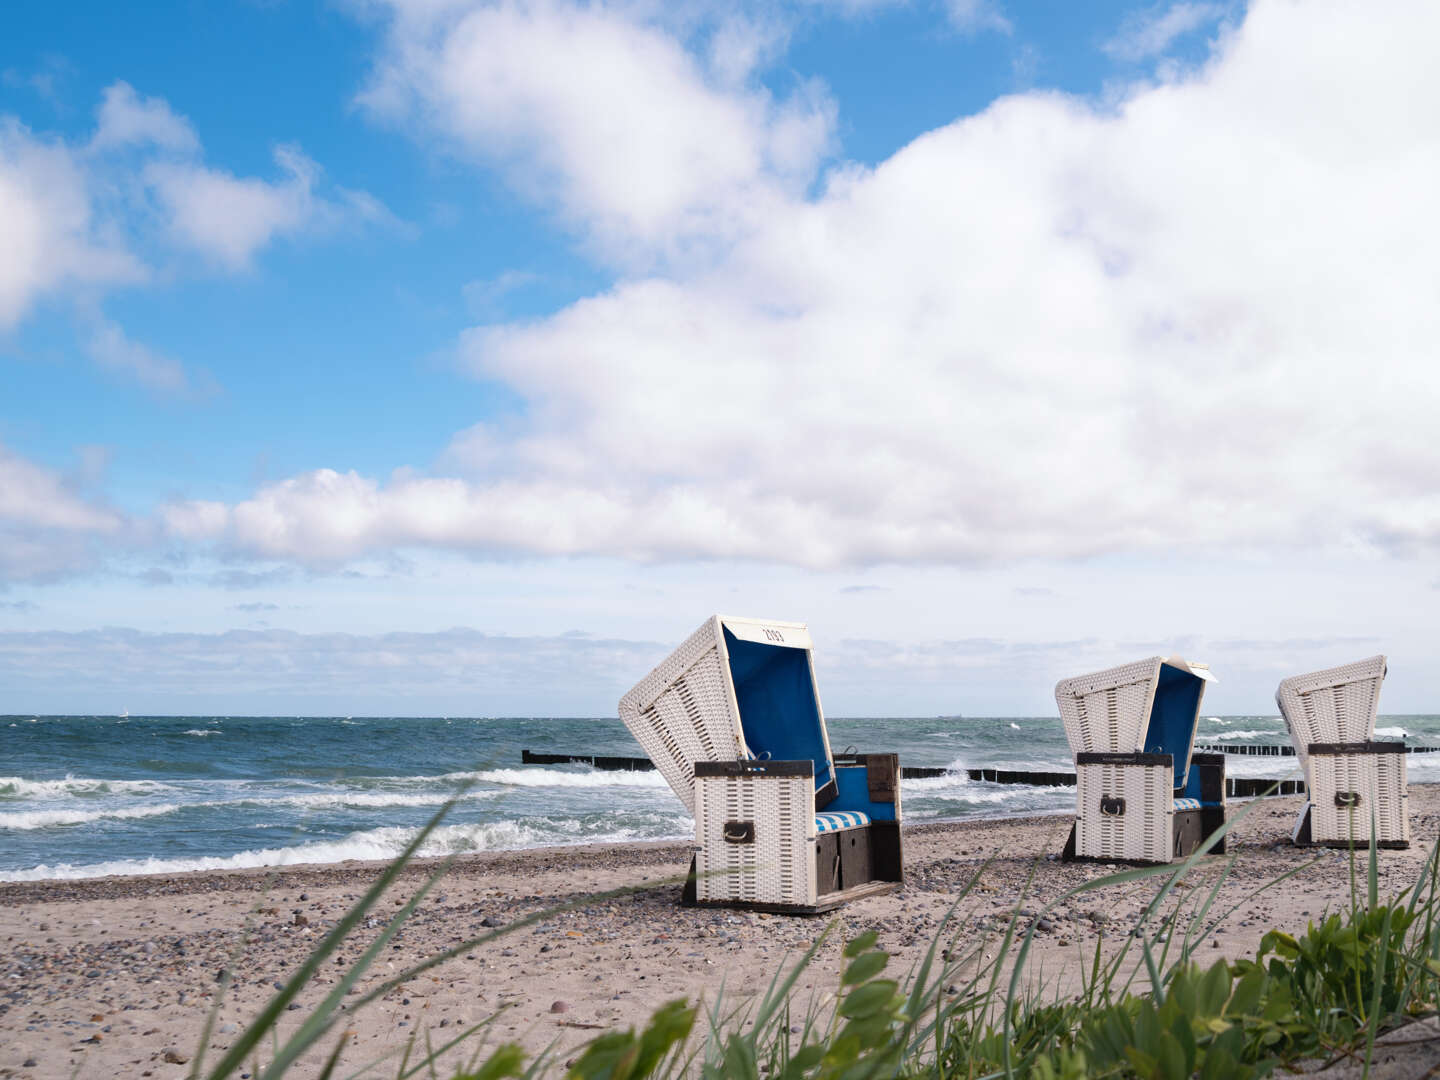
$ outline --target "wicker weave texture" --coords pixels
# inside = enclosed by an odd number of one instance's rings
[[[694,765],[700,761],[737,760],[746,757],[736,712],[719,655],[719,618],[711,618],[619,701],[619,716],[689,811],[695,814]]]
[[[735,902],[813,906],[817,901],[816,838],[813,777],[748,775],[736,777],[699,777],[695,782],[697,899],[703,902]],[[753,822],[753,842],[733,843],[725,840],[726,823]]]
[[[1172,857],[1173,795],[1173,771],[1168,765],[1121,765],[1097,764],[1077,766],[1076,855],[1083,858],[1169,863]],[[1106,815],[1101,810],[1102,799],[1124,799],[1124,814]]]
[[[1308,748],[1309,743],[1364,742],[1373,737],[1381,685],[1386,673],[1386,657],[1380,655],[1350,664],[1285,679],[1277,687],[1276,700],[1299,758],[1309,781]]]
[[[1135,752],[1142,748],[1161,663],[1161,657],[1153,658],[1058,682],[1055,696],[1072,752]]]
[[[1312,755],[1309,773],[1314,777],[1310,792],[1311,818],[1311,841],[1317,843],[1344,843],[1352,840],[1361,847],[1369,844],[1374,822],[1376,840],[1382,842],[1409,842],[1410,836],[1407,808],[1406,757],[1405,753],[1367,754]],[[1336,795],[1359,795],[1359,804],[1351,808],[1337,805]]]

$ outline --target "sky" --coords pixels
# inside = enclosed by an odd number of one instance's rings
[[[1296,0],[1059,3],[1015,0],[512,0],[280,0],[60,5],[20,0],[0,14],[0,713],[614,716],[616,699],[714,611],[808,622],[823,704],[832,715],[1053,715],[1056,680],[1160,653],[1211,663],[1206,713],[1271,715],[1280,678],[1383,652],[1391,659],[1382,712],[1440,712],[1440,363],[1440,67],[1440,7],[1427,0]]]

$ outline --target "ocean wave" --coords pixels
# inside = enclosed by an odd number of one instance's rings
[[[46,828],[86,824],[106,819],[137,819],[168,815],[182,809],[182,804],[163,804],[154,806],[98,811],[24,811],[0,813],[0,830],[25,831]]]
[[[182,734],[186,736],[203,737],[214,735],[223,734],[219,729],[210,728],[212,729],[191,729],[185,730]]]
[[[17,881],[90,878],[118,875],[147,875],[312,864],[327,864],[351,860],[389,861],[399,855],[418,833],[415,828],[385,827],[353,833],[336,841],[324,841],[288,847],[249,850],[226,856],[207,856],[184,859],[130,859],[83,865],[60,863],[10,871],[0,871],[0,880]],[[551,846],[685,838],[694,825],[677,815],[644,829],[623,825],[587,831],[579,821],[540,819],[443,826],[434,830],[418,853],[422,857]]]
[[[1255,738],[1269,738],[1288,742],[1288,737],[1284,731],[1266,730],[1238,730],[1203,736],[1210,741],[1237,740]]]
[[[1374,734],[1380,736],[1394,738],[1402,738],[1407,737],[1411,734],[1407,729],[1397,726],[1376,728]]]
[[[68,776],[59,780],[35,780],[13,777],[0,777],[0,798],[17,798],[38,799],[80,795],[114,794],[121,793],[152,793],[168,789],[167,785],[151,780],[116,780]]]
[[[945,786],[929,786],[915,790],[902,789],[904,794],[912,800],[938,800],[943,802],[982,805],[991,805],[1032,800],[1038,795],[1070,792],[1073,797],[1074,787],[1062,786],[1000,785],[977,781],[958,784],[952,782]],[[941,784],[946,782],[938,777],[908,782],[919,785]],[[911,806],[907,804],[906,813],[908,818]]]
[[[901,794],[912,795],[952,789],[970,784],[968,776],[962,771],[953,771],[943,776],[905,779],[901,780]]]
[[[228,803],[213,803],[205,805],[219,806],[232,805],[249,807],[346,808],[376,808],[418,806],[440,806],[456,797],[453,792],[425,793],[339,792],[284,796],[271,799],[247,798]],[[457,801],[492,799],[501,793],[493,791],[467,791]]]
[[[231,800],[211,800],[98,810],[63,810],[0,812],[0,830],[28,830],[86,824],[107,820],[129,820],[156,817],[192,810],[256,809],[263,810],[287,808],[310,809],[364,809],[406,807],[441,806],[453,798],[453,794],[341,792],[283,796],[273,798],[243,797]],[[493,799],[501,793],[494,791],[466,792],[459,802]]]
[[[380,778],[394,782],[426,783],[470,781],[516,787],[575,787],[584,788],[607,787],[664,788],[669,785],[657,771],[614,771],[596,770],[573,772],[544,768],[502,768],[498,769],[451,773],[432,776],[394,777]]]

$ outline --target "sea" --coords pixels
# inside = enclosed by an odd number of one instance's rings
[[[0,716],[0,881],[64,879],[391,858],[456,792],[464,791],[421,853],[433,855],[577,844],[686,839],[694,825],[658,772],[604,772],[582,765],[521,765],[522,752],[644,756],[622,724],[615,718],[495,718],[31,716]],[[910,823],[1071,811],[1074,788],[997,784],[967,779],[966,768],[1071,772],[1073,763],[1058,718],[826,718],[835,751],[898,751],[902,764],[946,768],[946,776],[902,781],[903,816]],[[1235,745],[1288,743],[1279,716],[1206,716],[1200,721],[1197,742]],[[1440,747],[1440,715],[1381,717],[1376,735]],[[1280,777],[1299,776],[1294,757],[1228,756],[1228,775]],[[1409,755],[1409,776],[1413,782],[1440,781],[1440,753]]]

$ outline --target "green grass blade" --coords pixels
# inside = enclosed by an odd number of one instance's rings
[[[418,832],[402,853],[383,870],[369,890],[358,900],[306,958],[296,972],[275,995],[251,1024],[246,1028],[209,1075],[214,1080],[220,1080],[231,1073],[266,1033],[273,1030],[286,1007],[317,972],[323,963],[340,945],[393,883],[418,850],[453,807],[466,788],[462,787],[455,797],[446,802]]]

